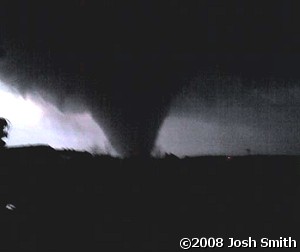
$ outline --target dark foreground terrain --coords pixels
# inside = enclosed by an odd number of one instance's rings
[[[104,156],[95,157],[87,153],[68,151],[58,151],[46,146],[31,147],[1,150],[0,187],[0,251],[36,251],[40,252],[69,251],[141,251],[183,251],[179,245],[180,238],[211,237],[224,239],[224,250],[229,251],[233,249],[225,248],[230,244],[228,238],[245,239],[251,238],[257,240],[258,252],[261,238],[278,239],[282,237],[291,237],[300,243],[300,157],[292,156],[270,156],[224,157],[203,157],[179,159],[171,155],[161,159],[134,158],[125,160]],[[281,251],[280,248],[270,248],[269,251]],[[193,248],[192,251],[202,251],[202,248]],[[283,251],[297,250],[289,248]]]

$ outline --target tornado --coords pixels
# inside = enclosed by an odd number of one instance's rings
[[[130,3],[126,1],[88,0],[73,1],[1,0],[0,8],[0,79],[24,94],[37,94],[53,104],[63,111],[89,111],[95,120],[104,131],[117,152],[122,156],[147,155],[151,152],[161,125],[168,114],[171,102],[180,91],[184,92],[186,86],[200,73],[204,79],[212,78],[217,81],[224,72],[232,79],[241,79],[241,90],[269,85],[268,78],[299,80],[299,53],[293,53],[292,48],[298,48],[295,41],[300,41],[297,36],[298,22],[292,23],[299,17],[285,18],[293,6],[285,5],[281,8],[265,3],[258,4],[262,12],[257,13],[257,5],[254,0],[250,2],[236,1],[230,5],[220,1],[205,0],[201,1],[154,1],[146,0]],[[200,96],[208,101],[214,92],[214,87],[210,87]]]
[[[35,94],[52,103],[63,112],[73,111],[77,112],[89,111],[95,120],[104,131],[115,150],[123,157],[138,156],[149,156],[152,150],[160,127],[169,110],[170,102],[185,81],[183,77],[173,73],[173,69],[176,68],[176,59],[172,60],[165,58],[151,59],[150,55],[144,55],[121,62],[115,61],[112,67],[106,62],[102,63],[103,71],[98,73],[99,62],[104,59],[89,59],[95,55],[81,56],[74,54],[70,59],[65,55],[47,54],[43,52],[31,53],[16,43],[12,43],[12,48],[6,47],[6,55],[0,59],[1,67],[0,79],[15,88],[23,94]],[[173,61],[172,70],[165,67]],[[76,73],[75,67],[79,68]]]
[[[168,111],[171,100],[185,81],[182,71],[184,65],[169,49],[168,43],[163,43],[155,27],[159,27],[158,23],[154,25],[151,17],[143,18],[143,12],[147,17],[147,10],[140,7],[136,9],[126,5],[118,6],[101,2],[96,5],[88,1],[84,2],[64,3],[52,1],[45,1],[41,2],[30,0],[24,1],[4,1],[2,19],[0,74],[1,80],[15,88],[22,94],[35,93],[52,103],[63,111],[74,110],[72,111],[86,110],[90,112],[95,120],[104,131],[113,146],[121,156],[150,155],[159,129]]]

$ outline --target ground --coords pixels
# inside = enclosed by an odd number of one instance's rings
[[[119,159],[106,156],[93,156],[89,153],[72,151],[58,151],[46,146],[38,146],[2,150],[0,154],[2,164],[0,170],[0,234],[4,241],[0,243],[0,251],[162,251],[183,251],[179,246],[180,239],[186,237],[192,238],[211,237],[224,239],[224,246],[229,244],[228,238],[243,239],[253,238],[258,240],[262,238],[277,239],[284,237],[300,240],[299,219],[300,206],[299,197],[300,156],[254,156],[234,157],[216,156],[179,159],[171,154],[162,159],[146,158]],[[11,208],[6,204],[12,204],[15,208]]]

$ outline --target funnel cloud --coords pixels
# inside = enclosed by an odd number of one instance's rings
[[[174,114],[180,113],[181,108],[171,108],[177,95],[184,94],[185,87],[190,86],[194,79],[201,75],[217,80],[220,72],[231,78],[239,78],[240,89],[233,93],[241,100],[244,92],[251,92],[259,87],[267,87],[265,79],[276,79],[271,83],[288,86],[300,79],[297,67],[300,62],[300,58],[297,52],[299,37],[295,31],[298,17],[292,4],[275,2],[271,5],[254,1],[250,3],[233,1],[189,1],[188,3],[180,1],[138,1],[133,4],[125,1],[53,1],[17,0],[15,1],[1,1],[1,32],[0,41],[1,45],[0,76],[1,80],[15,88],[21,93],[39,96],[56,106],[61,111],[89,112],[103,130],[115,150],[122,156],[147,155],[151,153],[162,124],[170,111]],[[216,90],[223,86],[222,81],[215,81],[213,86],[208,86],[195,96],[199,100],[203,100],[203,109],[207,109],[207,105],[215,100],[214,95]],[[215,97],[222,106],[229,95]],[[254,109],[260,101],[250,104]],[[230,85],[233,89],[237,84],[233,81]],[[198,81],[199,86],[204,84]]]

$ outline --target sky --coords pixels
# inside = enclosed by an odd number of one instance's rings
[[[243,154],[249,149],[256,154],[298,154],[299,150],[300,52],[299,17],[296,6],[290,1],[275,1],[271,2],[206,0],[196,1],[138,1],[133,4],[122,1],[114,1],[109,5],[106,1],[60,2],[59,6],[53,1],[24,0],[20,1],[0,1],[0,79],[8,86],[17,90],[2,98],[2,116],[12,117],[13,126],[11,144],[46,142],[56,147],[71,146],[75,148],[89,148],[96,144],[109,150],[111,145],[122,156],[149,154],[153,148],[178,155]],[[26,108],[31,116],[24,118],[25,113],[16,113]]]
[[[244,84],[245,80],[241,78],[224,75],[211,78],[206,78],[200,75],[194,79],[189,87],[182,90],[172,102],[169,112],[160,129],[156,144],[160,149],[180,156],[189,155],[244,155],[248,153],[247,148],[253,154],[299,154],[300,150],[300,90],[299,81],[293,81],[266,79],[250,88]]]
[[[254,89],[238,99],[230,92],[218,94],[216,90],[216,97],[210,102],[201,98],[201,94],[205,89],[205,85],[199,76],[189,89],[185,91],[184,95],[180,94],[173,100],[171,108],[158,133],[153,154],[157,154],[158,150],[162,153],[172,153],[180,157],[202,155],[243,155],[248,154],[247,148],[254,154],[299,154],[300,146],[300,134],[299,105],[300,87],[297,86],[279,89],[263,90]],[[7,143],[9,147],[34,144],[47,144],[58,149],[69,149],[84,150],[99,153],[117,154],[112,147],[100,126],[95,122],[88,111],[79,113],[62,112],[53,105],[34,95],[23,96],[3,83],[0,83],[0,115],[8,119],[12,125]],[[259,109],[252,104],[259,104]]]
[[[46,144],[58,149],[69,149],[84,150],[95,153],[108,153],[115,155],[114,151],[102,130],[88,112],[78,113],[69,113],[60,111],[53,105],[43,100],[39,97],[32,95],[23,96],[8,86],[1,82],[0,85],[0,116],[9,120],[11,124],[9,132],[9,136],[6,142],[8,147],[12,147],[24,145]]]

